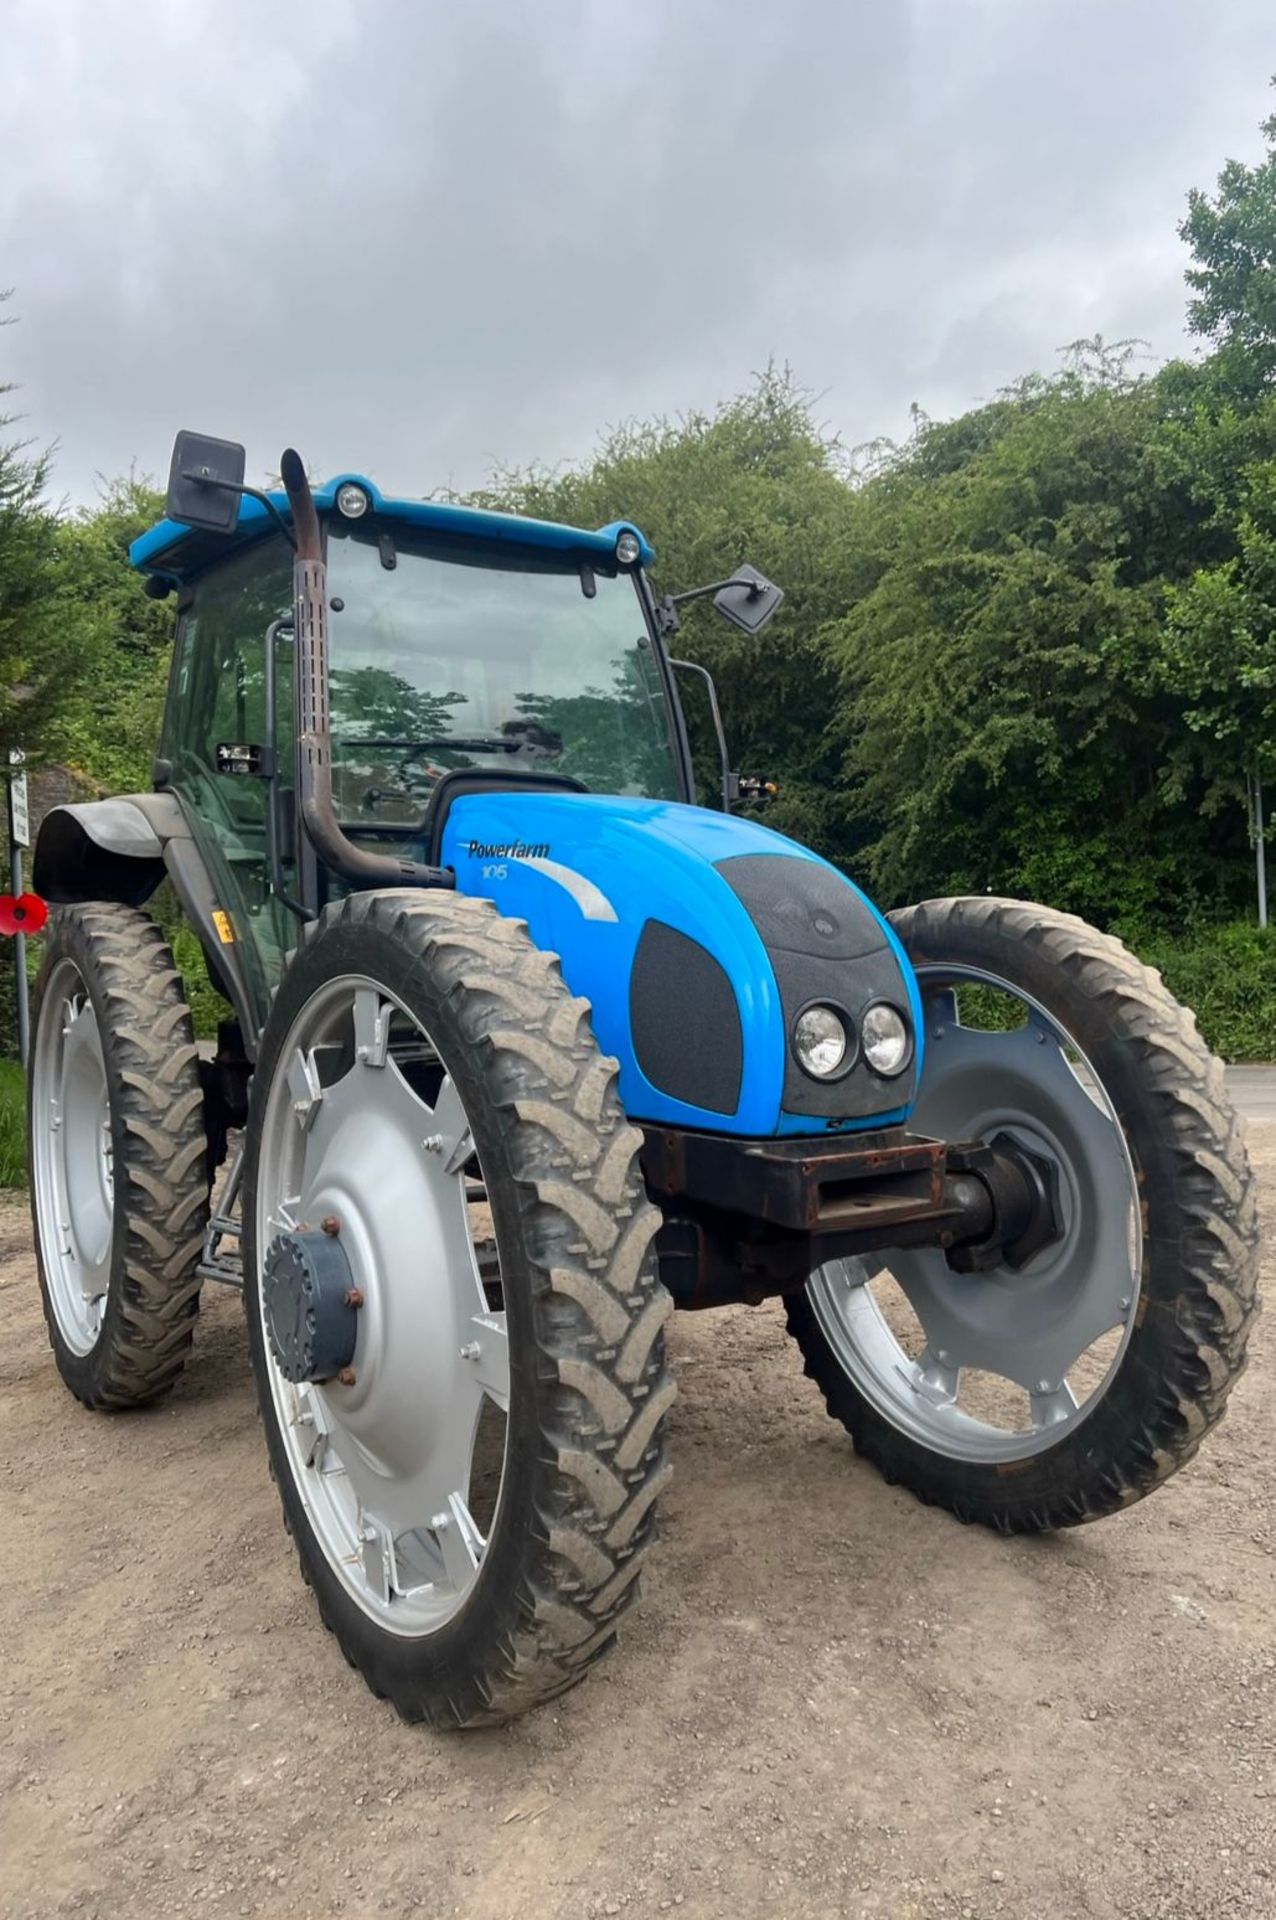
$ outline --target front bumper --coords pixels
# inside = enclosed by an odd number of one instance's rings
[[[665,1216],[656,1241],[662,1279],[680,1307],[698,1307],[758,1300],[803,1288],[812,1271],[830,1260],[901,1247],[934,1246],[959,1270],[1003,1264],[1021,1265],[1058,1232],[1057,1202],[1038,1160],[1008,1139],[948,1143],[909,1133],[902,1127],[824,1138],[749,1140],[669,1128],[646,1128],[642,1163],[649,1196]]]

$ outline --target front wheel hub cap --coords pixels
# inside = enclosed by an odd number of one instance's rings
[[[358,1331],[357,1296],[348,1259],[337,1237],[302,1229],[278,1234],[268,1248],[263,1269],[263,1294],[266,1324],[272,1353],[283,1376],[291,1382],[325,1382],[336,1378],[353,1361]]]

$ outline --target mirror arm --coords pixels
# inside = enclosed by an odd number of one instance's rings
[[[748,597],[751,601],[758,599],[765,589],[765,583],[755,582],[746,583],[735,579],[728,579],[713,582],[699,587],[663,597],[659,603],[665,632],[675,632],[680,629],[676,609],[680,605],[715,594],[727,588],[747,585]]]
[[[730,768],[729,752],[719,706],[715,682],[709,670],[698,663],[687,660],[670,658],[669,665],[676,670],[693,672],[702,679],[706,687],[720,758],[723,812],[730,815],[736,792],[737,777]]]
[[[183,471],[180,476],[184,480],[194,482],[202,486],[253,498],[266,507],[291,545],[296,549],[297,541],[294,532],[267,493],[254,487],[206,476],[195,472]]]
[[[711,595],[730,587],[747,586],[748,596],[751,600],[756,600],[764,590],[763,583],[752,581],[746,583],[733,578],[729,578],[691,589],[667,597],[668,603],[675,606],[685,602]]]

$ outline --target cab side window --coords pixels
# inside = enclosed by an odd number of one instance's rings
[[[167,754],[179,778],[218,778],[218,791],[241,788],[240,800],[231,799],[230,806],[259,812],[250,790],[259,783],[233,781],[217,774],[216,747],[225,743],[264,743],[265,716],[264,693],[265,636],[270,622],[291,612],[291,555],[282,539],[270,538],[221,563],[198,580],[179,620],[173,695],[168,718]],[[287,692],[287,683],[281,679],[281,694]]]
[[[283,538],[271,536],[217,564],[198,579],[179,617],[171,695],[166,719],[164,752],[172,767],[171,785],[185,800],[216,891],[231,918],[254,991],[263,1006],[294,935],[290,919],[271,894],[266,833],[268,790],[265,779],[218,771],[218,745],[266,746],[265,639],[271,622],[290,613],[292,600],[291,552]],[[290,768],[291,716],[291,645],[278,643],[279,743],[285,779]]]

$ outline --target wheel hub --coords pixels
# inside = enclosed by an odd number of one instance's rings
[[[1062,1238],[1065,1231],[1058,1164],[1004,1131],[982,1146],[951,1153],[949,1164],[957,1170],[957,1182],[977,1180],[991,1204],[993,1227],[985,1237],[954,1246],[947,1254],[948,1265],[956,1272],[971,1273],[1005,1267],[1018,1272],[1046,1247]]]
[[[339,1377],[354,1359],[361,1295],[354,1286],[349,1261],[337,1235],[326,1231],[280,1232],[269,1246],[264,1262],[262,1284],[267,1333],[276,1363],[285,1378],[295,1383],[327,1381]]]

